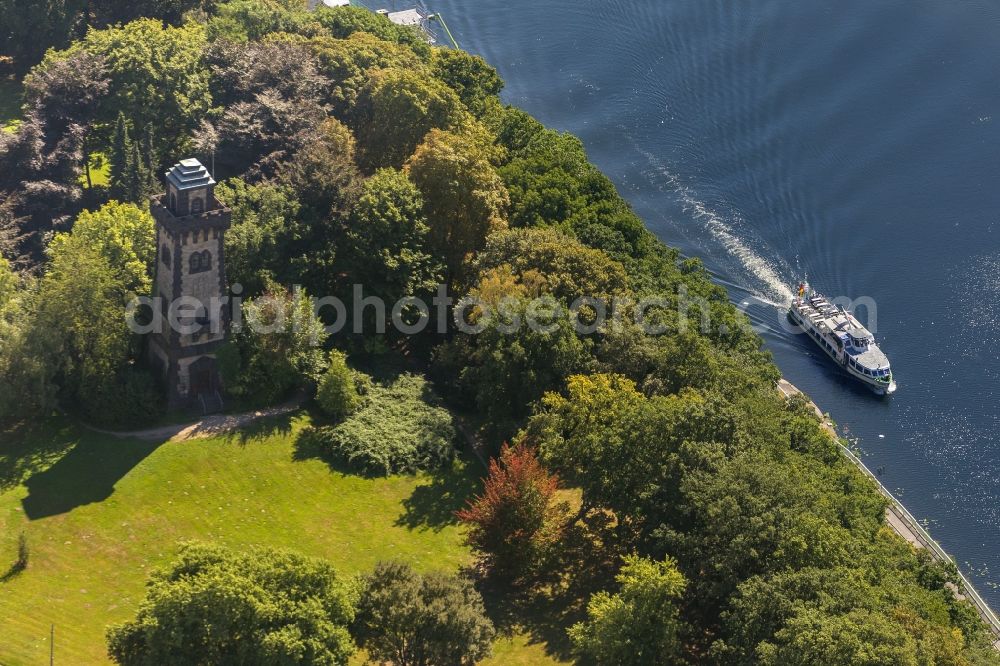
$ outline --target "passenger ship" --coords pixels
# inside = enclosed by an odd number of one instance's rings
[[[890,395],[897,389],[887,357],[876,344],[873,336],[858,320],[853,314],[841,306],[836,308],[823,296],[813,291],[803,283],[798,286],[797,295],[793,300],[789,310],[789,318],[814,340],[824,352],[845,369],[847,373],[859,380],[879,395]]]

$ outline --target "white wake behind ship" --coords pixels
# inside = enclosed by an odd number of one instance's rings
[[[866,329],[854,315],[842,306],[834,306],[827,299],[804,284],[800,284],[790,306],[789,317],[796,324],[829,356],[849,374],[867,386],[878,395],[889,395],[896,391],[896,386],[888,359],[875,342],[872,333]]]

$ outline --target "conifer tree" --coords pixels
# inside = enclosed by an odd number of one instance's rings
[[[144,197],[147,190],[148,182],[148,172],[144,164],[138,143],[133,141],[130,146],[130,153],[128,161],[130,169],[126,176],[126,198],[128,202],[135,203],[141,202]]]
[[[145,195],[156,191],[158,183],[156,175],[157,163],[155,155],[153,125],[147,125],[144,136],[142,151],[143,164],[145,172]]]
[[[124,113],[120,112],[117,120],[114,138],[111,148],[110,163],[110,173],[109,180],[111,197],[123,201],[130,201],[129,194],[129,174],[134,171],[134,164],[129,164],[132,160],[132,141],[129,135],[128,125]]]

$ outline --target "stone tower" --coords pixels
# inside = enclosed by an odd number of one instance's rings
[[[155,220],[158,244],[155,289],[159,301],[163,324],[150,341],[151,362],[160,369],[166,382],[170,408],[194,406],[206,412],[221,410],[221,384],[214,352],[225,341],[229,312],[222,299],[226,292],[224,253],[224,235],[230,224],[231,212],[217,202],[214,196],[215,181],[198,159],[186,159],[173,166],[166,174],[166,193],[151,200],[151,212]]]

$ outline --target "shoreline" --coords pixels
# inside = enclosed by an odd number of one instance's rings
[[[957,597],[969,600],[976,608],[983,621],[991,628],[996,639],[991,645],[1000,652],[1000,618],[980,595],[958,566],[957,562],[936,542],[926,530],[895,496],[883,485],[877,477],[854,452],[844,445],[832,422],[810,398],[782,376],[777,385],[778,390],[787,398],[799,395],[804,396],[819,418],[825,430],[831,434],[837,441],[843,454],[866,476],[875,483],[879,491],[889,502],[886,512],[886,521],[890,528],[914,547],[927,550],[936,561],[954,563],[963,586],[964,590],[953,590]]]

